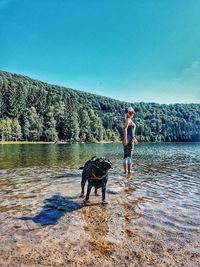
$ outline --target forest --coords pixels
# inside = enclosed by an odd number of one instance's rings
[[[136,125],[136,136],[139,141],[149,142],[161,142],[159,141],[173,142],[200,141],[200,104],[170,104],[146,103],[142,102],[138,103],[129,103],[77,90],[49,84],[22,75],[9,73],[10,72],[0,71],[0,141],[51,141],[55,142],[60,141],[65,141],[70,143],[83,142],[100,142],[104,141],[113,142],[118,142],[122,139],[125,108],[129,106],[134,107],[136,114],[134,118]]]

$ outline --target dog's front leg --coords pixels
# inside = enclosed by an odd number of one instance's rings
[[[103,184],[102,189],[102,202],[100,202],[104,205],[109,203],[105,200],[106,186],[107,185]]]
[[[92,187],[89,183],[88,181],[87,193],[85,199],[84,198],[84,203],[85,203],[89,202],[89,198]]]

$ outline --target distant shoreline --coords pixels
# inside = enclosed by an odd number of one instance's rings
[[[72,143],[65,141],[52,142],[42,141],[4,141],[0,141],[0,145],[15,144],[13,145],[20,144],[121,144],[121,141],[104,141],[92,143],[86,142],[80,142]],[[149,141],[140,141],[139,144],[142,143],[200,143],[197,141],[186,141],[178,142],[170,141],[172,142],[161,141],[157,141],[153,142]]]
[[[120,143],[122,142],[104,141],[93,143],[82,142],[72,143],[65,141],[52,142],[42,141],[0,141],[0,144],[27,144],[105,144],[109,143],[107,144],[114,143]]]
[[[35,142],[37,141],[0,141],[0,144],[48,144],[53,143],[55,142],[51,142],[39,141]]]

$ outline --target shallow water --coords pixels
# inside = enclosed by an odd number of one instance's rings
[[[0,145],[0,238],[4,245],[12,249],[12,243],[17,241],[19,237],[25,239],[33,231],[39,231],[47,226],[58,225],[62,218],[74,216],[77,211],[79,224],[83,224],[86,233],[89,228],[94,234],[98,231],[92,228],[94,219],[90,212],[101,214],[101,234],[104,238],[109,237],[113,240],[112,244],[118,244],[117,231],[113,227],[120,227],[113,224],[112,208],[122,205],[125,211],[125,217],[130,217],[133,224],[132,230],[128,229],[129,237],[133,230],[137,229],[137,236],[150,236],[168,245],[169,249],[175,249],[186,248],[193,256],[199,254],[200,222],[200,143],[167,143],[161,144],[155,143],[153,144],[140,144],[135,148],[134,157],[133,173],[129,178],[123,175],[121,159],[122,155],[122,148],[120,144],[78,144],[72,145],[66,144]],[[79,198],[81,173],[78,169],[88,159],[95,155],[108,157],[113,163],[114,169],[110,171],[107,189],[107,198],[110,203],[108,208],[102,212],[99,208],[100,197],[91,196],[91,209],[82,209],[82,202]],[[91,243],[94,251],[97,252],[96,244],[93,239]],[[37,239],[39,232],[33,236]],[[74,231],[78,230],[74,225]],[[111,227],[113,230],[113,237]]]

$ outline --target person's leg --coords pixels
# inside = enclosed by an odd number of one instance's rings
[[[123,162],[124,174],[128,173],[127,172],[127,146],[124,145],[124,157]]]
[[[132,164],[128,164],[127,166],[128,170],[128,174],[130,174],[132,169]]]
[[[123,164],[124,170],[125,175],[127,171],[127,163],[125,161]]]
[[[127,162],[128,174],[130,174],[132,169],[132,158],[133,150],[133,146],[132,142],[128,144],[128,151],[127,156],[128,154]]]
[[[130,174],[132,169],[132,158],[130,157],[128,157],[127,164],[128,174]]]

